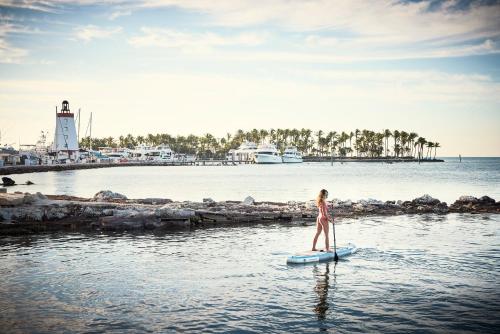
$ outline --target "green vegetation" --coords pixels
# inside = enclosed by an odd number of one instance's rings
[[[256,143],[269,142],[276,144],[277,148],[282,151],[288,146],[294,146],[306,156],[331,156],[332,152],[337,156],[348,157],[381,158],[381,157],[430,159],[435,158],[437,150],[441,145],[436,142],[430,142],[416,133],[396,130],[392,131],[387,129],[382,132],[355,129],[355,131],[339,133],[335,131],[325,132],[321,130],[314,132],[309,129],[254,129],[247,132],[239,130],[234,134],[227,133],[226,137],[218,138],[208,133],[202,136],[191,135],[174,137],[166,133],[153,135],[139,136],[134,137],[130,134],[116,138],[111,137],[103,138],[83,138],[80,143],[81,147],[96,149],[100,147],[120,147],[133,148],[138,145],[143,144],[153,146],[164,144],[168,144],[174,152],[182,153],[195,154],[203,158],[223,158],[230,149],[236,149],[245,141],[251,141]]]

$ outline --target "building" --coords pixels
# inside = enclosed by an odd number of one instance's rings
[[[62,103],[62,109],[58,112],[56,107],[56,123],[54,139],[52,150],[52,154],[55,155],[57,161],[62,162],[73,162],[78,159],[79,151],[79,146],[75,124],[74,115],[70,110],[68,101],[64,100]]]

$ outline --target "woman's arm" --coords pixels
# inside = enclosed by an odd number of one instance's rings
[[[331,217],[328,213],[328,207],[326,203],[326,200],[324,203],[324,214],[328,219],[330,221],[333,223],[333,213]]]

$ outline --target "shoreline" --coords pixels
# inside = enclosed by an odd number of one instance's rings
[[[0,193],[0,235],[28,234],[46,231],[62,231],[109,230],[113,231],[190,229],[199,227],[228,226],[269,223],[303,224],[316,221],[317,211],[314,201],[301,202],[291,201],[285,203],[273,202],[257,202],[249,196],[243,201],[224,201],[216,202],[207,197],[203,202],[177,201],[161,198],[128,199],[123,195],[109,191],[101,191],[92,198],[85,198],[62,195],[50,195],[23,193]],[[376,216],[390,216],[420,214],[445,215],[451,213],[500,213],[500,203],[487,196],[477,198],[470,196],[462,196],[451,205],[427,195],[408,201],[393,201],[361,200],[356,202],[334,199],[328,202],[336,219]]]
[[[239,164],[247,164],[251,162],[245,161],[217,160],[201,160],[193,162],[134,162],[112,163],[63,164],[53,165],[30,165],[26,166],[22,165],[8,166],[0,167],[0,176],[10,175],[45,172],[91,169],[121,167],[163,166],[188,166],[192,165],[203,166],[233,166]],[[341,162],[339,163],[350,162],[389,163],[387,164],[406,162],[418,163],[419,159],[409,158],[348,158],[333,158],[333,162]],[[303,162],[332,162],[332,158],[322,157],[305,157]],[[420,160],[420,162],[445,162],[441,159],[432,159],[430,160]]]

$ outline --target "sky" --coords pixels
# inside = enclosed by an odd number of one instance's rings
[[[176,0],[110,1],[78,0],[36,1],[0,0],[0,120],[1,144],[34,144],[43,129],[52,137],[55,129],[55,107],[68,100],[72,111],[81,110],[81,134],[85,134],[91,111],[93,116],[92,135],[100,137],[128,134],[168,133],[178,135],[211,133],[218,136],[254,128],[304,128],[341,131],[395,129],[416,132],[428,140],[440,143],[439,156],[500,156],[500,1],[293,0]]]

